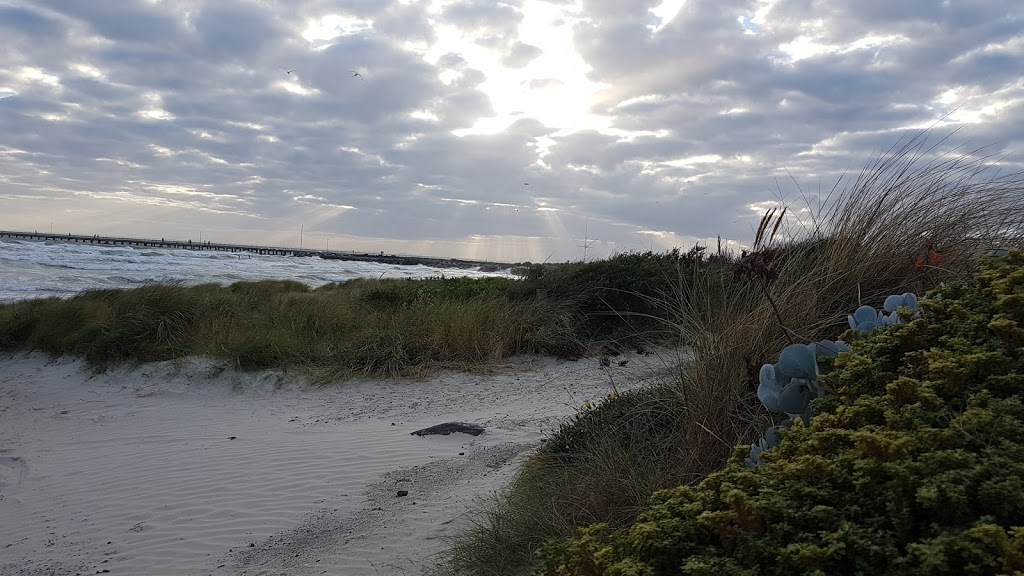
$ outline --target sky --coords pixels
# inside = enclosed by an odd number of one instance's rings
[[[518,261],[562,261],[708,242],[747,246],[765,208],[815,196],[911,131],[931,128],[953,146],[995,146],[1016,169],[1024,153],[1024,3],[1017,0],[308,0],[0,0],[0,229],[154,237]]]

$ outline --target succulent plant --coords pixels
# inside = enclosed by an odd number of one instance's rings
[[[899,309],[904,308],[911,310],[914,317],[919,316],[918,299],[916,295],[910,292],[899,295],[891,295],[885,299],[882,310],[878,311],[867,305],[860,306],[852,315],[848,316],[848,321],[851,328],[855,330],[869,332],[879,327],[899,324],[903,322],[899,314]]]
[[[847,342],[826,340],[805,344],[792,344],[783,349],[777,363],[763,365],[760,370],[757,397],[768,410],[775,413],[785,413],[793,420],[800,418],[806,423],[810,422],[812,416],[811,401],[824,395],[828,392],[818,384],[819,369],[817,357],[836,358],[840,353],[852,351]],[[910,292],[899,295],[888,296],[881,311],[867,305],[860,306],[848,319],[850,327],[855,330],[870,332],[879,327],[902,323],[899,313],[899,309],[910,309],[915,316],[920,314],[917,296]],[[751,445],[750,455],[744,460],[747,466],[760,466],[760,454],[773,448],[779,441],[779,427],[773,427],[757,442]]]
[[[849,351],[849,345],[841,341],[823,340],[812,344],[794,344],[786,347],[780,355],[779,363],[762,365],[759,375],[758,398],[769,411],[788,414],[792,418],[803,417],[809,421],[809,408],[811,400],[822,396],[826,392],[818,384],[819,367],[817,361],[817,356],[836,357],[839,353]]]
[[[867,305],[861,305],[852,315],[848,316],[848,321],[851,328],[856,330],[865,331],[872,331],[878,324],[878,314],[875,309]]]
[[[806,344],[794,344],[784,348],[777,363],[763,365],[760,370],[757,397],[770,412],[785,413],[792,419],[800,418],[809,423],[812,415],[811,400],[824,396],[827,391],[818,385],[819,367],[817,361],[818,357],[836,358],[839,353],[851,351],[850,345],[842,341],[832,341],[826,339],[816,343]],[[777,445],[781,438],[779,434],[780,427],[776,426],[769,429],[763,438],[751,445],[751,454],[744,460],[748,466],[760,466],[759,455]]]
[[[814,344],[808,344],[808,347],[813,347],[817,357],[837,358],[839,353],[852,351],[850,345],[843,341],[833,341],[824,339]]]
[[[745,460],[745,464],[749,467],[755,467],[764,464],[760,460],[759,455],[777,446],[781,441],[781,430],[786,426],[773,426],[767,430],[764,436],[757,442],[751,445],[750,455]]]

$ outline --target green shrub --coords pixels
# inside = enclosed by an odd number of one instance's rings
[[[696,247],[682,254],[677,248],[663,253],[643,252],[617,254],[603,260],[562,264],[535,264],[529,267],[518,289],[528,297],[541,291],[549,298],[571,303],[584,315],[583,336],[607,347],[622,349],[641,344],[678,344],[678,332],[665,320],[672,315],[666,307],[692,278],[682,278],[681,274],[690,272],[698,262],[703,264],[702,273],[716,274],[727,268],[730,257],[725,253],[710,257],[704,254],[704,247]]]
[[[584,312],[630,312],[653,313],[657,312],[654,301],[673,293],[679,265],[688,258],[695,257],[692,253],[682,254],[677,250],[656,254],[650,251],[642,253],[621,253],[602,260],[553,265],[533,265],[526,274],[526,290],[545,289],[550,297],[574,299]]]
[[[499,296],[520,299],[521,293],[516,290],[517,280],[501,277],[472,278],[460,277],[452,278],[433,277],[424,279],[353,280],[337,285],[330,285],[338,289],[358,290],[362,301],[379,310],[392,310],[427,302],[462,302],[477,298],[486,298]],[[322,287],[317,290],[331,289]],[[342,288],[346,284],[350,285]]]
[[[649,506],[629,529],[615,530],[599,523],[582,530],[571,541],[553,542],[541,550],[538,573],[562,576],[682,574],[686,575],[835,574],[910,575],[1024,573],[1024,327],[1024,252],[1013,252],[1005,259],[984,262],[973,283],[944,284],[921,303],[925,317],[870,336],[854,337],[854,352],[840,356],[822,382],[838,393],[815,401],[816,416],[809,427],[798,425],[785,432],[778,448],[762,457],[767,465],[748,469],[741,464],[748,447],[738,448],[729,466],[694,486],[656,492]]]
[[[550,538],[568,538],[578,527],[594,522],[604,522],[616,526],[627,526],[642,508],[653,491],[681,483],[679,459],[687,456],[687,451],[678,441],[684,424],[684,412],[678,405],[679,396],[671,387],[658,386],[632,391],[611,397],[594,407],[585,409],[551,436],[544,445],[525,465],[509,490],[492,500],[478,513],[473,528],[457,538],[447,558],[449,571],[459,574],[519,575],[531,565],[534,550]]]
[[[561,423],[558,429],[546,442],[540,454],[573,456],[590,452],[599,444],[612,437],[624,444],[643,441],[648,442],[660,438],[672,438],[680,424],[681,413],[673,404],[677,399],[677,394],[667,387],[652,387],[633,390],[609,398],[595,406],[587,406],[568,421]]]

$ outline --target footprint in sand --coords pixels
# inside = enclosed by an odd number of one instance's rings
[[[22,458],[18,456],[0,456],[0,488],[7,486],[20,484],[27,474],[28,470],[27,462]]]

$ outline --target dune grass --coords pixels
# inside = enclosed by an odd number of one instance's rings
[[[430,281],[361,280],[314,289],[292,281],[241,282],[229,286],[211,285],[192,286],[152,285],[134,289],[90,291],[68,299],[30,300],[0,307],[0,346],[82,356],[95,367],[117,362],[150,362],[197,354],[217,358],[243,370],[276,367],[306,368],[325,382],[358,374],[387,376],[412,375],[436,368],[474,369],[515,354],[536,352],[561,356],[578,354],[583,345],[575,336],[580,314],[565,302],[521,298],[508,293],[514,279],[438,279]]]
[[[772,420],[756,400],[757,369],[792,341],[807,342],[840,334],[846,328],[846,317],[859,303],[879,306],[886,295],[911,291],[920,294],[946,280],[967,277],[975,267],[978,256],[992,249],[1024,246],[1024,174],[1001,174],[987,168],[992,157],[978,151],[941,155],[924,132],[906,139],[869,161],[858,177],[844,188],[841,182],[821,200],[804,197],[803,205],[790,204],[766,214],[752,252],[726,257],[701,253],[674,263],[676,272],[666,297],[647,297],[653,316],[691,348],[692,360],[678,371],[678,378],[652,393],[652,402],[636,402],[626,395],[604,402],[595,412],[617,413],[580,433],[598,440],[574,449],[571,457],[553,458],[543,451],[528,462],[510,489],[478,509],[473,527],[452,540],[449,554],[435,572],[456,575],[522,575],[535,565],[534,552],[543,541],[571,538],[577,528],[600,521],[615,529],[630,524],[643,503],[657,489],[695,483],[723,465],[737,447],[759,437]],[[653,410],[671,425],[644,428],[644,434],[622,434]],[[746,269],[757,273],[742,275],[732,273]]]
[[[295,281],[280,280],[236,283],[231,285],[150,285],[128,290],[94,290],[66,299],[55,298],[24,301],[0,306],[0,349],[40,350],[50,354],[82,356],[97,369],[118,362],[139,363],[199,355],[213,357],[239,369],[251,370],[275,367],[302,369],[321,383],[357,376],[420,376],[438,369],[478,370],[515,354],[538,353],[573,359],[608,348],[629,346],[639,333],[651,337],[642,326],[647,318],[595,316],[611,302],[643,302],[636,296],[623,297],[623,285],[609,282],[615,275],[636,279],[680,255],[622,254],[594,264],[534,267],[528,279],[500,278],[357,279],[313,288]],[[656,337],[663,343],[675,336],[664,331]],[[643,286],[648,297],[662,286]]]

